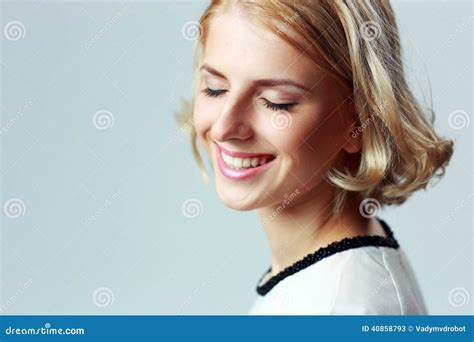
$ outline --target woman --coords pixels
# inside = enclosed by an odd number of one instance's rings
[[[226,205],[237,210],[257,210],[271,250],[271,266],[257,284],[258,297],[249,314],[377,314],[400,315],[427,314],[424,299],[408,260],[387,223],[376,217],[383,205],[401,204],[416,190],[424,188],[433,176],[442,176],[452,153],[452,141],[442,139],[434,131],[431,118],[425,113],[408,88],[403,71],[398,33],[392,8],[387,1],[217,0],[211,3],[200,20],[200,32],[195,59],[195,91],[190,113],[182,111],[180,118],[183,122],[192,118],[191,133],[195,157],[203,170],[203,162],[198,152],[197,139],[203,145],[214,168],[216,186],[219,197]]]

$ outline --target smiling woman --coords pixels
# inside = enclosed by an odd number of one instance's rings
[[[237,210],[257,210],[269,243],[272,258],[271,266],[258,282],[257,289],[259,296],[252,309],[251,314],[426,314],[425,304],[409,262],[388,225],[376,216],[383,205],[403,203],[414,191],[425,187],[433,175],[442,175],[452,153],[452,142],[439,138],[433,129],[429,116],[425,114],[410,91],[404,78],[397,27],[390,4],[385,1],[228,1],[220,0],[211,2],[200,20],[201,30],[195,57],[195,90],[190,112],[182,111],[179,119],[193,122],[191,135],[195,156],[202,168],[203,164],[198,152],[197,139],[202,144],[212,163],[218,195],[223,203]]]

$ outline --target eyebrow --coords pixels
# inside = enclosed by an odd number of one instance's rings
[[[306,92],[311,91],[306,87],[299,83],[289,79],[262,79],[252,82],[257,85],[270,87],[277,86],[292,86],[300,89]],[[211,74],[227,80],[227,79],[223,73],[213,68],[207,64],[203,64],[199,70],[204,70]]]

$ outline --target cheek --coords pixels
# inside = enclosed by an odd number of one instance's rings
[[[207,147],[206,135],[210,130],[215,119],[214,113],[215,111],[212,106],[199,96],[197,96],[195,102],[193,110],[193,119],[194,127],[199,138],[203,144]]]
[[[325,120],[320,118],[325,115],[313,114],[299,120],[294,120],[293,125],[288,129],[273,137],[273,140],[280,151],[284,152],[285,158],[290,161],[286,164],[297,173],[303,176],[307,174],[311,175],[318,171],[323,172],[331,167],[333,161],[337,156],[343,144],[344,140],[343,130],[338,120],[337,114],[330,117]]]
[[[324,174],[332,168],[336,160],[341,153],[342,145],[345,140],[342,131],[342,127],[328,119],[310,134],[306,142],[307,144],[303,153],[303,159],[309,162],[304,163],[306,170],[311,173],[311,178],[314,175],[319,174],[319,176],[312,179],[316,182]]]

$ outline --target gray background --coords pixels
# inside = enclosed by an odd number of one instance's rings
[[[255,212],[235,212],[219,203],[213,183],[206,187],[192,158],[190,146],[176,126],[172,114],[179,108],[179,97],[191,95],[191,68],[193,43],[181,32],[186,23],[197,20],[208,2],[43,2],[2,2],[1,7],[1,197],[1,309],[7,314],[246,314],[254,299],[256,282],[270,262],[266,241]],[[414,266],[431,314],[471,314],[473,301],[472,140],[472,4],[468,2],[393,2],[399,20],[408,76],[414,92],[429,105],[430,87],[437,117],[436,126],[441,134],[456,139],[456,150],[445,178],[435,186],[416,194],[403,207],[386,209],[381,215],[391,226]],[[114,123],[106,129],[96,129],[93,120],[94,114],[102,109],[112,113]],[[21,21],[20,40],[4,29],[12,21]],[[183,203],[191,198],[197,206],[196,216],[183,209]],[[449,124],[449,114],[454,113],[464,120]],[[10,204],[12,199],[21,199],[19,213]]]

